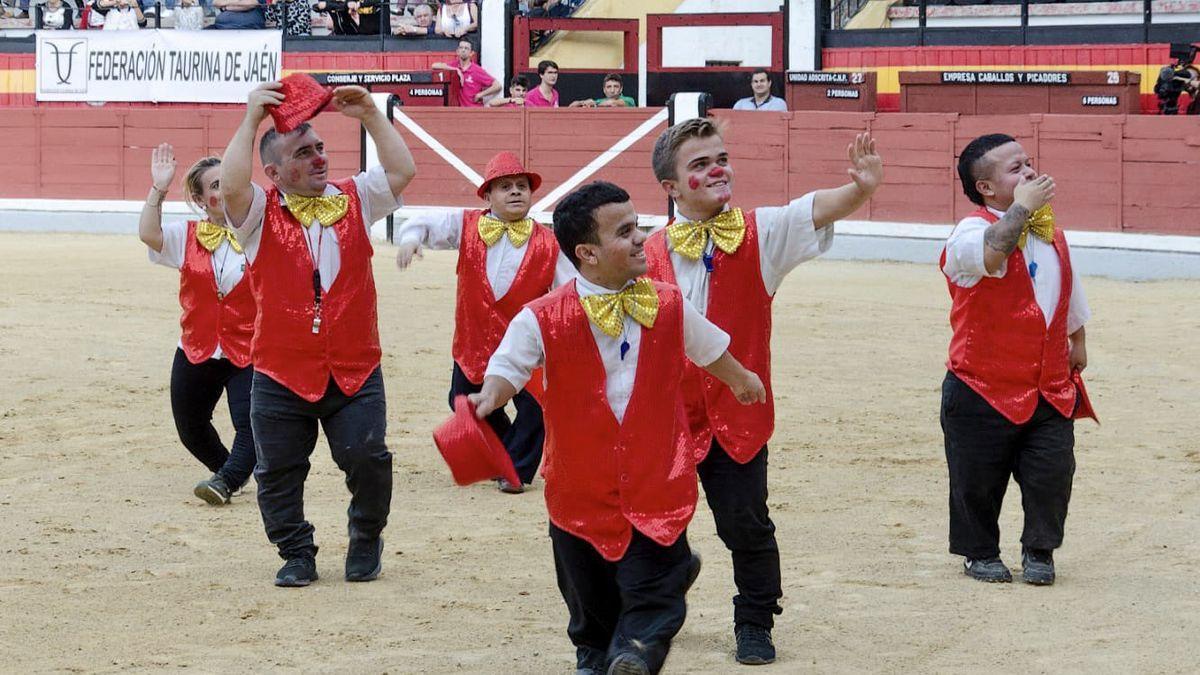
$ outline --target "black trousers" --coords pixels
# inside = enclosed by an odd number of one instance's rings
[[[685,594],[692,555],[684,532],[672,546],[664,547],[635,530],[625,555],[617,562],[606,561],[591,544],[551,524],[549,528],[558,584],[569,611],[568,635],[577,649],[577,669],[591,668],[602,672],[617,654],[630,651],[640,656],[655,674],[661,669],[670,649],[671,641],[681,628],[686,616]]]
[[[172,412],[178,435],[185,448],[211,472],[220,476],[233,491],[239,489],[248,481],[255,464],[255,450],[250,414],[251,386],[254,372],[251,366],[240,368],[226,359],[210,359],[198,364],[191,364],[181,348],[177,348],[172,367],[170,381],[170,395]],[[235,432],[231,450],[226,448],[212,422],[212,416],[222,393],[225,393],[231,419]]]
[[[304,518],[303,499],[304,483],[310,468],[309,458],[316,444],[318,423],[323,428],[334,461],[345,474],[351,497],[348,513],[350,540],[372,540],[379,537],[388,520],[392,488],[392,456],[386,447],[386,405],[381,371],[376,368],[357,393],[346,396],[331,378],[324,396],[320,400],[310,403],[264,374],[255,372],[252,394],[251,413],[257,448],[257,464],[254,473],[258,483],[258,500],[267,535],[284,559],[316,555],[317,549],[313,537],[314,527]]]
[[[503,407],[488,415],[486,420],[505,447],[522,482],[526,484],[532,483],[541,461],[545,434],[542,410],[534,397],[525,390],[521,390],[511,399],[516,408],[516,419],[510,420]],[[482,387],[470,381],[457,363],[454,363],[448,400],[452,411],[454,407],[454,400],[457,396],[478,393]]]
[[[942,389],[941,418],[949,476],[950,552],[975,559],[997,556],[1000,552],[998,520],[1010,475],[1021,487],[1024,524],[1021,542],[1027,548],[1052,549],[1061,546],[1075,466],[1073,420],[1062,415],[1044,399],[1040,400],[1033,417],[1025,424],[1013,424],[997,411],[982,397],[952,373],[947,373]]]
[[[731,552],[737,595],[733,597],[735,625],[752,624],[771,629],[774,623],[774,616],[783,613],[778,602],[782,595],[779,549],[775,536],[775,527],[769,516],[767,480],[768,449],[765,445],[753,459],[745,464],[735,462],[714,437],[709,453],[697,468],[707,501],[712,511],[718,535]]]

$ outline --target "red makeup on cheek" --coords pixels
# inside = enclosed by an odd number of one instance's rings
[[[690,189],[695,190],[700,187],[700,181],[697,177],[693,175],[688,177],[688,184]]]

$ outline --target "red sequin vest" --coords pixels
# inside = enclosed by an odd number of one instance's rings
[[[223,298],[219,296],[211,255],[195,237],[197,221],[188,221],[183,263],[180,269],[181,341],[183,351],[189,362],[197,364],[211,357],[219,345],[225,358],[241,369],[249,365],[251,358],[251,346],[257,307],[250,286],[249,279],[245,277]],[[243,264],[243,256],[230,251],[226,264]]]

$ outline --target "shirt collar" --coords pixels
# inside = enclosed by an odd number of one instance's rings
[[[595,284],[589,281],[580,274],[576,274],[575,279],[577,293],[581,297],[587,297],[595,295],[610,294],[617,291]],[[631,285],[637,280],[633,279],[628,281],[622,289]]]
[[[342,191],[335,186],[332,182],[328,182],[326,185],[322,196],[332,196],[342,194]],[[285,204],[285,193],[279,190],[278,198],[280,204]]]
[[[681,212],[677,210],[674,222],[696,222],[690,218],[685,215]],[[726,203],[722,209],[720,213],[728,212],[732,208],[730,204]]]

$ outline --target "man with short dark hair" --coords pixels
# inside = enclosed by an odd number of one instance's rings
[[[370,581],[381,573],[382,533],[390,511],[392,456],[385,445],[386,407],[381,369],[370,225],[398,208],[400,194],[416,173],[412,157],[402,139],[363,87],[345,86],[333,90],[333,105],[345,115],[360,121],[376,145],[380,164],[352,177],[330,182],[324,141],[307,122],[284,134],[268,129],[258,148],[271,187],[267,191],[251,182],[254,139],[270,105],[285,104],[280,82],[269,82],[251,91],[245,116],[228,146],[221,165],[220,185],[226,206],[226,217],[245,253],[258,310],[250,356],[256,369],[251,392],[251,423],[256,442],[258,500],[267,535],[286,562],[274,578],[277,586],[305,586],[318,579],[313,526],[304,518],[303,491],[320,424],[351,494],[345,580]]]
[[[739,100],[733,105],[733,110],[757,110],[783,112],[787,111],[786,103],[783,99],[773,96],[771,92],[772,85],[769,73],[764,69],[758,69],[752,73],[750,82],[753,95]]]
[[[611,73],[605,76],[603,83],[603,97],[594,99],[587,98],[572,102],[569,107],[636,107],[636,103],[633,98],[623,95],[623,84],[621,76],[615,73]]]
[[[473,60],[474,52],[471,42],[465,39],[461,39],[456,49],[457,64],[452,65],[441,62],[431,64],[432,70],[448,70],[457,72],[460,81],[459,106],[464,107],[483,107],[485,99],[499,92],[501,88],[501,83],[493,78],[489,73]]]
[[[540,84],[528,93],[525,99],[525,107],[559,107],[559,92],[555,89],[559,72],[558,64],[551,60],[544,60],[538,63],[537,71],[541,79]]]

